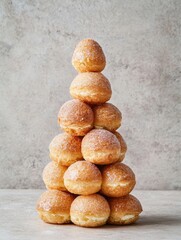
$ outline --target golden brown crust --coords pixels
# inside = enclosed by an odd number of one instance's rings
[[[102,167],[101,171],[102,175],[102,183],[101,192],[105,195],[111,197],[119,197],[124,196],[130,193],[136,184],[135,175],[131,169],[126,165],[122,163],[118,162],[107,166]]]
[[[75,181],[83,181],[87,182],[102,181],[101,173],[100,172],[98,168],[93,164],[89,162],[85,161],[77,161],[77,162],[71,165],[67,170],[64,176],[64,179],[67,179]]]
[[[80,41],[76,47],[73,54],[72,60],[72,64],[77,71],[80,72],[100,72],[105,68],[106,62],[105,56],[101,47],[97,42],[91,39],[85,39],[81,41]]]
[[[85,72],[87,73],[82,73],[78,74],[72,82],[70,88],[70,93],[72,97],[80,100],[87,103],[92,104],[99,104],[104,103],[110,99],[112,94],[111,86],[108,80],[102,73],[92,72]]]
[[[104,215],[106,213],[110,214],[110,209],[108,203],[104,197],[99,194],[91,194],[93,195],[84,196],[80,196],[76,197],[71,206],[71,212],[73,212],[74,211],[83,213],[88,214]]]
[[[91,131],[83,138],[82,143],[82,152],[84,159],[98,165],[109,164],[118,161],[120,157],[120,144],[118,140],[114,134],[106,130],[102,129],[95,129]]]
[[[62,213],[63,214],[69,214],[71,204],[75,197],[71,194],[69,193],[56,190],[50,190],[45,192],[40,196],[40,197],[37,204],[37,210],[39,211],[43,211],[48,212],[52,214]]]
[[[51,159],[56,162],[62,165],[69,166],[73,163],[77,161],[82,159],[81,146],[81,138],[77,137],[78,136],[73,136],[67,133],[61,133],[54,137],[49,146],[50,156]]]
[[[70,100],[65,103],[64,103],[60,109],[58,116],[58,120],[60,127],[64,129],[64,131],[76,136],[84,136],[87,132],[93,128],[93,112],[91,108],[86,104],[76,99],[72,99],[74,100]]]
[[[108,201],[110,208],[111,211],[110,216],[107,223],[119,225],[130,224],[134,222],[138,219],[139,214],[142,212],[142,208],[141,204],[137,198],[130,194],[123,197],[115,198],[109,198]]]
[[[98,192],[101,188],[102,181],[102,177],[99,169],[93,164],[89,162],[85,161],[78,161],[70,166],[67,170],[64,175],[64,183],[67,189],[71,192],[75,194],[81,194],[85,195],[92,194]]]
[[[97,128],[102,128],[106,129],[110,131],[113,131],[117,129],[121,126],[122,115],[118,108],[112,104],[110,103],[104,103],[104,104],[96,106],[93,107],[94,117],[94,127]]]
[[[65,172],[67,169],[67,167],[60,165],[59,165],[54,162],[49,162],[45,167],[43,171],[43,180],[47,188],[47,189],[67,191],[64,185],[63,176]]]
[[[120,162],[121,160],[122,162],[125,157],[125,155],[127,151],[127,145],[124,139],[120,133],[116,131],[114,132],[113,132],[116,136],[120,143],[121,149]]]
[[[80,226],[89,227],[93,227],[100,226],[106,223],[107,220],[110,214],[110,208],[108,203],[106,199],[102,196],[98,194],[91,194],[93,195],[83,196],[78,196],[73,202],[70,209],[71,219],[73,223]]]

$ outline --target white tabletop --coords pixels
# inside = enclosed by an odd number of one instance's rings
[[[73,240],[97,240],[101,239],[106,240],[110,239],[115,240],[122,239],[127,240],[132,239],[136,240],[159,239],[170,239],[174,240],[181,239],[181,191],[134,191],[133,194],[140,199],[144,210],[139,221],[135,224],[127,226],[112,226],[108,225],[100,228],[84,228],[78,227],[72,224],[64,225],[55,225],[47,224],[41,221],[38,216],[35,209],[36,202],[38,198],[43,190],[0,190],[0,240],[18,240],[41,239],[45,240],[60,239],[64,240],[68,239]]]

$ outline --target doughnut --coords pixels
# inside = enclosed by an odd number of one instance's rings
[[[81,41],[80,41],[76,47],[73,54],[72,60],[72,64],[77,71],[80,72],[100,72],[105,68],[106,62],[105,56],[101,47],[97,42],[91,39],[85,39]]]
[[[37,210],[40,217],[44,222],[58,224],[69,223],[70,221],[70,207],[75,197],[72,194],[56,190],[51,190],[44,192],[40,197],[37,204]]]
[[[93,195],[82,196],[78,196],[73,202],[70,209],[71,221],[75,224],[79,226],[86,227],[96,227],[101,226],[105,224],[110,214],[110,208],[106,199],[102,196],[98,194],[91,194]]]
[[[81,147],[83,156],[84,159],[95,164],[102,165],[110,164],[115,162],[119,160],[120,156],[120,144],[118,140],[114,134],[106,130],[102,129],[93,129],[83,138]]]
[[[97,192],[101,189],[102,179],[101,173],[99,169],[93,164],[89,162],[85,161],[77,161],[77,162],[71,165],[66,171],[64,175],[64,183],[69,192],[76,194],[83,195],[87,195],[92,194]]]
[[[110,211],[110,216],[108,220],[109,225],[110,224],[119,225],[124,225],[133,223],[139,218],[139,214],[142,212],[142,208],[141,204],[137,198],[130,194],[125,196],[117,198],[112,198],[108,199],[108,204],[109,202],[111,213]]]
[[[58,116],[58,122],[61,128],[66,132],[76,136],[83,136],[89,131],[93,128],[93,112],[91,108],[85,103],[81,102],[80,100],[74,99],[72,100],[70,100],[63,104],[61,108],[60,109]]]
[[[104,103],[104,104],[96,106],[95,105],[93,109],[94,115],[94,127],[97,128],[102,128],[106,129],[110,131],[113,131],[117,129],[121,126],[122,115],[118,108],[112,104],[110,103]]]
[[[59,190],[66,191],[66,189],[64,185],[63,176],[65,172],[67,169],[67,167],[60,165],[52,161],[45,166],[45,167],[43,171],[43,180],[47,188],[47,189],[51,190]]]
[[[79,137],[70,135],[71,134],[66,133],[62,133],[54,137],[49,146],[50,158],[57,163],[65,166],[69,166],[73,163],[77,161],[82,159],[81,146],[81,140]]]
[[[102,176],[102,182],[101,193],[109,197],[121,197],[126,195],[130,193],[133,189],[136,183],[135,176],[135,175],[131,169],[126,165],[122,163],[118,162],[107,166],[103,166],[101,170]]]
[[[125,155],[127,151],[127,145],[125,141],[119,132],[115,131],[114,133],[115,135],[118,139],[120,143],[121,148],[121,152],[120,159],[118,160],[122,161],[123,161],[123,160],[125,157]]]
[[[111,86],[108,80],[102,73],[92,72],[85,72],[87,73],[82,73],[78,74],[72,82],[70,88],[70,95],[74,98],[78,99],[89,104],[99,104],[104,103],[110,99],[112,94]]]

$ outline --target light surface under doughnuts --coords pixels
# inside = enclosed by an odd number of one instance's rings
[[[97,227],[105,224],[110,214],[110,208],[106,199],[102,196],[98,194],[91,194],[93,195],[82,196],[78,196],[73,202],[70,209],[71,221],[75,224],[79,226],[88,227]]]
[[[119,132],[115,131],[116,132],[113,132],[116,136],[120,143],[121,148],[121,152],[120,159],[118,160],[122,161],[123,161],[123,160],[125,157],[125,155],[127,151],[127,145],[121,134]]]
[[[72,64],[77,71],[80,72],[100,72],[105,68],[106,62],[105,56],[101,47],[97,42],[91,39],[85,39],[81,41],[80,41],[76,47],[73,54],[72,60]]]
[[[70,222],[70,207],[75,197],[71,194],[69,193],[56,190],[50,190],[45,192],[40,196],[40,197],[37,204],[37,210],[39,215],[42,220],[48,223],[61,224]]]
[[[62,133],[54,137],[49,146],[50,156],[51,159],[59,164],[66,166],[70,166],[70,165],[78,160],[81,160],[82,158],[81,147],[81,140],[79,137],[70,135],[71,134],[66,133]]]
[[[93,164],[89,162],[85,161],[78,161],[70,166],[67,170],[64,175],[64,183],[67,189],[72,193],[76,194],[85,195],[92,194],[97,192],[101,189],[102,179],[101,173],[99,169]]]
[[[91,108],[85,103],[81,102],[80,100],[74,99],[72,100],[70,100],[63,104],[61,108],[60,109],[58,116],[58,121],[61,128],[63,128],[63,130],[73,135],[78,136],[83,136],[89,131],[93,128],[93,112]]]
[[[142,211],[142,207],[138,199],[132,195],[130,194],[123,197],[115,198],[109,198],[108,201],[111,210],[109,220],[108,218],[108,223],[118,225],[122,225],[134,223],[139,217],[139,215]]]
[[[43,180],[47,188],[47,189],[58,190],[66,191],[66,189],[64,185],[63,176],[65,172],[67,169],[67,167],[58,164],[52,161],[45,166],[45,167],[43,171]]]
[[[112,94],[111,86],[108,80],[102,73],[92,72],[85,72],[87,73],[82,73],[78,74],[72,82],[70,88],[70,93],[72,97],[80,100],[87,103],[92,104],[99,104],[104,103],[110,99]]]
[[[102,165],[110,164],[119,160],[120,156],[120,144],[118,140],[114,134],[106,130],[102,129],[95,129],[93,130],[92,130],[83,138],[82,143],[82,148],[81,146],[83,156],[85,160],[89,161],[95,164]]]
[[[135,175],[131,169],[126,165],[122,163],[118,162],[107,166],[103,166],[101,170],[102,176],[102,183],[101,192],[105,195],[111,197],[119,197],[124,196],[130,193],[136,184]]]
[[[118,108],[112,104],[110,103],[105,103],[94,107],[93,109],[94,115],[94,127],[97,128],[103,128],[108,130],[111,131],[118,129],[121,125],[122,115]]]

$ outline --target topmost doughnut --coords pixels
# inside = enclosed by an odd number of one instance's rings
[[[91,39],[85,39],[81,41],[80,41],[76,47],[73,54],[72,60],[72,64],[77,71],[80,72],[101,72],[105,67],[106,63],[106,59],[102,49],[100,45],[95,41]]]

